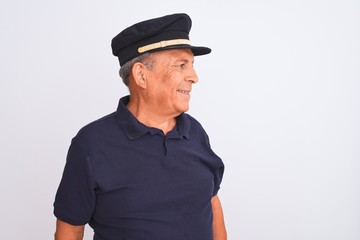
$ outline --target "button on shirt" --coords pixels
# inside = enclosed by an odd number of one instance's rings
[[[187,239],[198,240],[212,240],[212,215],[211,198],[217,194],[222,179],[224,168],[223,162],[211,149],[207,134],[198,122],[188,114],[183,113],[176,118],[176,126],[166,135],[159,129],[147,127],[138,121],[126,107],[131,97],[127,96],[120,99],[117,111],[85,126],[73,139],[68,154],[64,172],[56,196],[54,206],[54,213],[57,218],[73,225],[83,225],[88,223],[94,230],[94,240],[183,240]]]

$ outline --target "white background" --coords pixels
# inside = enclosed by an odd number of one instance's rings
[[[39,1],[1,1],[0,3],[0,144],[1,148],[0,203],[0,239],[52,239],[55,227],[52,204],[62,172],[70,140],[82,126],[116,109],[118,99],[128,93],[118,76],[118,61],[111,53],[110,40],[120,31],[135,22],[176,12],[186,12],[193,18],[193,27],[190,36],[193,44],[209,46],[213,49],[212,54],[196,58],[196,67],[200,79],[192,94],[190,113],[202,123],[210,136],[213,148],[226,164],[226,171],[219,194],[222,201],[230,240],[360,240],[360,1],[338,0],[267,1],[263,0],[229,1],[190,0],[176,1],[143,0],[137,1]],[[91,239],[91,230],[87,229],[86,239]]]

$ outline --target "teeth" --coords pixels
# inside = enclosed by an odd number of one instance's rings
[[[189,92],[184,90],[176,90],[179,92],[185,94],[189,94]]]

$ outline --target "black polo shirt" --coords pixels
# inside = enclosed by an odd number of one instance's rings
[[[126,96],[120,100],[117,111],[85,126],[73,139],[68,153],[67,160],[62,179],[56,195],[54,206],[54,213],[57,218],[73,225],[83,225],[88,223],[94,230],[94,240],[182,240],[186,239],[201,240],[212,240],[212,217],[211,198],[218,192],[224,169],[223,161],[211,150],[208,137],[204,130],[198,122],[188,114],[183,113],[177,117],[175,128],[166,135],[159,129],[147,127],[138,121],[128,110],[126,106],[130,98]]]

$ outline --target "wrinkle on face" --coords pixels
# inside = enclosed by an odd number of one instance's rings
[[[191,50],[185,49],[177,50],[168,50],[157,53],[156,62],[153,69],[148,71],[148,83],[147,94],[149,97],[149,101],[152,101],[153,106],[164,111],[171,112],[179,114],[188,110],[189,106],[190,94],[191,88],[193,83],[197,82],[197,77],[197,76],[193,67],[194,57]],[[188,79],[195,79],[196,81],[188,81]],[[184,91],[188,92],[184,95]]]

